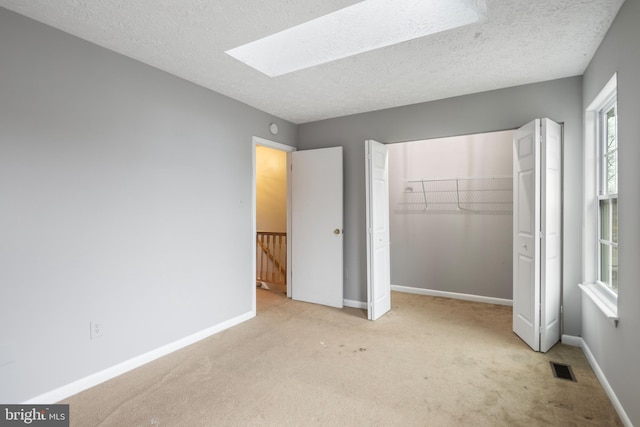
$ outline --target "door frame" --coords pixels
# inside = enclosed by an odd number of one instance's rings
[[[254,315],[256,314],[256,248],[257,216],[256,199],[257,195],[256,188],[256,179],[257,175],[256,166],[256,146],[262,146],[282,151],[287,153],[286,173],[287,191],[287,210],[287,240],[289,240],[291,233],[291,178],[290,174],[291,166],[291,158],[290,153],[298,149],[292,146],[255,136],[252,136],[252,188],[251,209],[252,221],[251,246],[252,250],[251,261],[252,268],[251,279],[251,309]],[[286,278],[287,286],[287,297],[291,299],[291,269],[287,268]],[[290,266],[291,256],[291,245],[287,242],[287,266]]]

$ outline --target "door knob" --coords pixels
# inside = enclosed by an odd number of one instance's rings
[[[527,250],[527,246],[528,245],[524,244],[521,246],[526,250]]]
[[[333,233],[336,235],[339,235],[340,233],[340,229],[336,229],[338,228],[334,229]]]

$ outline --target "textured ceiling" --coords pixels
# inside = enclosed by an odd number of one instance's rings
[[[224,51],[353,4],[354,0],[100,0],[0,0],[2,6],[225,95],[292,122],[302,123],[340,116],[582,74],[624,0],[487,0],[488,18],[486,22],[444,32],[273,78],[268,77],[227,55]]]

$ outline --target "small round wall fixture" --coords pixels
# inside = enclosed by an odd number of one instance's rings
[[[272,135],[276,135],[278,132],[278,128],[277,124],[273,123],[272,122],[269,126],[269,130]]]

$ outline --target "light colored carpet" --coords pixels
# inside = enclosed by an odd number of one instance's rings
[[[589,366],[580,349],[559,344],[546,354],[532,352],[511,330],[511,307],[399,293],[392,294],[392,311],[375,322],[368,321],[363,310],[346,308],[341,310],[289,300],[280,293],[258,289],[258,316],[251,320],[70,398],[71,426],[84,426],[402,426],[622,426],[613,407]],[[577,379],[576,383],[554,378],[549,365],[550,360],[571,365]]]

